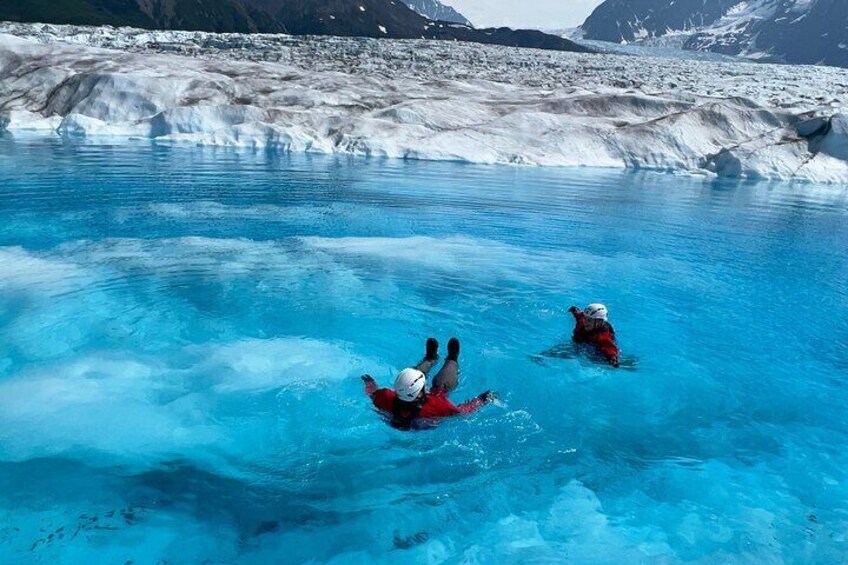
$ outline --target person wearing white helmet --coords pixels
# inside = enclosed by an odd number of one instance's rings
[[[418,427],[426,427],[437,419],[450,416],[473,413],[497,397],[493,392],[487,391],[472,399],[458,406],[452,403],[448,398],[448,393],[458,385],[458,358],[460,346],[456,337],[450,340],[448,346],[448,355],[442,368],[434,379],[434,384],[430,391],[426,391],[426,376],[438,359],[438,342],[431,337],[427,341],[425,357],[416,367],[405,369],[398,374],[393,389],[380,388],[371,375],[363,375],[362,379],[365,385],[365,391],[375,406],[389,416],[391,425],[397,429],[408,430]]]
[[[582,311],[573,305],[569,310],[575,318],[576,323],[573,334],[573,339],[575,343],[593,346],[598,353],[613,367],[619,367],[620,352],[616,341],[615,330],[608,320],[609,316],[607,307],[603,304],[595,303],[589,305]]]

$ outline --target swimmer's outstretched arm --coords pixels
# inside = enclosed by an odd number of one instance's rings
[[[487,404],[491,403],[497,399],[496,393],[489,391],[485,391],[485,392],[476,397],[461,404],[457,407],[459,414],[470,414],[475,412]]]
[[[364,386],[365,393],[370,399],[375,407],[383,411],[391,411],[395,396],[394,392],[384,388],[381,389],[373,378],[370,375],[366,374],[361,376]]]
[[[373,396],[375,392],[379,389],[378,385],[371,375],[367,374],[360,376],[363,382],[365,387],[365,392],[369,397]]]

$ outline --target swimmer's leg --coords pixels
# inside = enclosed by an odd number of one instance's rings
[[[439,345],[437,340],[431,337],[427,339],[424,358],[416,365],[416,369],[427,375],[439,359],[438,350]]]
[[[442,390],[445,392],[450,392],[457,388],[459,372],[458,358],[460,351],[460,343],[456,338],[452,338],[448,343],[448,353],[443,366],[433,379],[433,384],[431,388],[435,390]]]
[[[537,355],[543,357],[566,359],[571,359],[576,357],[579,353],[577,344],[570,342],[565,342],[556,345]]]

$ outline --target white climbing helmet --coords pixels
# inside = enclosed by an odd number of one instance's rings
[[[406,368],[398,376],[395,382],[394,389],[399,398],[404,401],[411,402],[416,400],[424,389],[426,380],[425,374],[415,368]]]
[[[606,306],[602,304],[597,303],[588,305],[584,311],[584,314],[587,318],[605,321],[609,320],[608,319],[608,310]]]

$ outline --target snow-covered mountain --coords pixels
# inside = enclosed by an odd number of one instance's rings
[[[709,51],[771,61],[798,64],[822,64],[848,67],[848,2],[844,0],[685,0],[606,0],[589,16],[582,28],[587,39],[620,42],[633,42],[674,34],[685,34],[682,44],[685,49]]]
[[[437,0],[405,0],[405,3],[416,12],[432,20],[449,22],[472,26],[472,24],[468,19],[455,9]]]
[[[582,29],[587,39],[615,42],[631,42],[642,39],[660,36],[670,32],[693,30],[708,26],[723,16],[738,0],[627,0],[606,0],[592,12],[583,25]]]

